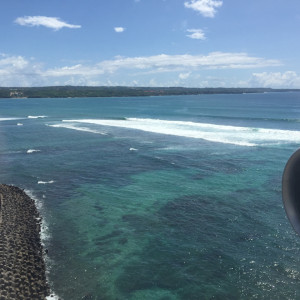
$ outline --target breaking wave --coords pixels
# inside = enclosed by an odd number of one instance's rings
[[[55,182],[52,180],[50,181],[38,181],[38,184],[51,184]]]
[[[205,140],[213,142],[243,146],[259,146],[274,145],[290,143],[300,143],[300,131],[262,128],[245,127],[192,122],[180,121],[175,121],[155,119],[130,118],[123,120],[91,119],[67,120],[63,120],[61,124],[50,126],[57,127],[62,127],[99,133],[98,130],[92,129],[85,127],[74,127],[74,123],[87,124],[117,127],[161,134],[185,137]]]
[[[23,118],[0,118],[0,121],[7,121],[16,120],[20,120]]]
[[[30,149],[28,150],[27,151],[28,155],[29,154],[37,152],[40,152],[42,150]]]
[[[41,216],[40,221],[41,221],[41,225],[40,236],[42,245],[45,250],[47,246],[48,245],[51,238],[51,234],[50,234],[48,222],[46,221],[44,213],[43,201],[42,201],[35,196],[34,192],[30,191],[32,190],[25,189],[25,193],[32,199],[33,199],[38,210]],[[49,281],[49,273],[53,265],[53,263],[49,256],[44,254],[44,258],[46,265],[46,272],[47,280],[50,286],[51,291],[50,295],[45,298],[47,299],[58,300],[60,299],[58,295],[57,296],[53,290],[52,284],[53,283]]]
[[[48,117],[44,115],[32,116],[31,115],[26,118],[31,119],[35,119],[42,118],[46,118]]]
[[[57,128],[64,128],[76,130],[81,131],[87,132],[100,134],[102,135],[106,135],[106,133],[102,131],[97,130],[86,127],[80,127],[75,125],[67,124],[57,124],[53,125],[48,125],[46,126]]]

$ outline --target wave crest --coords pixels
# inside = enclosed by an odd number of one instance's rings
[[[255,146],[267,146],[288,143],[300,143],[300,131],[273,129],[235,126],[206,123],[199,123],[187,121],[177,121],[154,119],[128,118],[125,120],[90,119],[68,120],[63,120],[61,124],[53,126],[60,127],[74,126],[75,123],[86,124],[90,124],[95,125],[117,127],[138,130],[155,133],[169,135],[208,140],[206,141],[252,147]],[[73,123],[72,125],[68,125],[68,123]]]
[[[40,152],[42,150],[30,149],[28,150],[27,151],[28,155],[29,154],[37,152]]]
[[[44,115],[32,116],[30,115],[26,118],[31,119],[45,118],[46,118],[48,117]]]
[[[48,181],[38,181],[38,184],[51,184],[55,182],[52,180]]]

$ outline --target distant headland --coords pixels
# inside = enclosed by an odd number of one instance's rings
[[[0,87],[0,98],[64,98],[87,97],[127,97],[150,96],[184,95],[215,94],[233,94],[254,93],[277,92],[300,92],[300,89],[283,89],[261,88],[199,88],[169,87],[132,87],[116,86],[112,87],[102,86],[51,86],[47,87]]]

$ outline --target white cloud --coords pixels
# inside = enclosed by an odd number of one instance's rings
[[[139,57],[125,58],[119,57],[114,60],[110,60],[104,61],[96,65],[97,67],[106,72],[112,73],[120,69],[131,69],[144,70],[151,69],[157,72],[165,72],[188,69],[192,68],[197,69],[242,69],[257,68],[269,66],[278,66],[282,64],[277,60],[269,60],[257,57],[253,57],[249,56],[245,53],[212,52],[207,55],[168,55],[164,54],[146,57]]]
[[[223,3],[223,1],[219,0],[191,0],[184,3],[185,7],[190,8],[198,12],[204,16],[205,17],[209,17],[213,18],[217,12],[216,9],[217,8],[221,7]]]
[[[211,73],[215,70],[225,70],[228,72],[233,69],[255,69],[265,67],[272,67],[281,65],[278,60],[271,60],[250,56],[245,53],[232,53],[214,52],[207,55],[170,55],[162,54],[153,56],[135,57],[117,57],[111,60],[107,60],[92,64],[83,63],[65,66],[60,66],[48,68],[32,59],[27,59],[21,56],[17,56],[0,54],[0,81],[2,86],[30,86],[53,85],[61,85],[68,84],[81,85],[106,84],[109,80],[117,85],[123,82],[124,78],[129,78],[124,81],[124,84],[132,84],[133,80],[138,78],[141,85],[146,84],[149,80],[150,76],[162,85],[170,83],[170,79],[175,80],[182,80],[189,79],[185,83],[191,85],[192,83],[197,86],[200,84],[198,80],[193,81],[198,72],[202,72]],[[266,81],[267,75],[258,75],[268,73],[255,73],[251,85],[260,80],[258,86],[266,85]],[[299,77],[293,73],[287,72],[280,77],[292,80],[300,86]],[[269,84],[277,84],[274,81]]]
[[[44,83],[40,75],[41,73],[41,65],[32,60],[29,60],[21,56],[12,56],[4,54],[0,54],[0,78],[1,86],[26,86],[39,85],[43,85]]]
[[[0,59],[0,72],[3,72],[8,71],[9,68],[11,68],[15,70],[22,69],[23,69],[28,65],[28,61],[26,60],[21,56],[8,56],[4,54],[1,54]]]
[[[96,65],[91,65],[93,66],[87,65],[85,66],[81,64],[76,64],[78,65],[71,66],[59,67],[51,69],[45,70],[44,71],[42,75],[42,76],[47,77],[55,77],[76,76],[89,76],[89,77],[101,75],[105,73],[105,70],[104,70]]]
[[[192,34],[188,34],[187,37],[194,39],[196,39],[205,40],[206,38],[203,30],[201,29],[189,29],[186,31]]]
[[[287,71],[283,73],[279,72],[271,72],[253,73],[250,82],[249,82],[251,86],[258,87],[256,86],[263,87],[284,88],[300,88],[300,75],[293,71]]]
[[[121,33],[125,31],[125,28],[121,27],[114,27],[115,32],[120,33]]]
[[[37,26],[44,26],[55,30],[59,30],[65,27],[68,28],[74,29],[79,28],[81,28],[81,25],[72,25],[60,20],[60,19],[55,17],[37,16],[27,16],[23,17],[20,17],[15,20],[15,23],[19,24],[19,25],[32,27]]]
[[[191,73],[190,72],[188,73],[180,73],[179,76],[180,79],[184,80],[188,78],[189,78]]]

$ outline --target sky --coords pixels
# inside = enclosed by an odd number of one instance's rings
[[[70,85],[93,86],[148,86],[217,87],[249,87],[300,88],[300,0],[50,0],[0,0],[0,86],[8,87]]]

